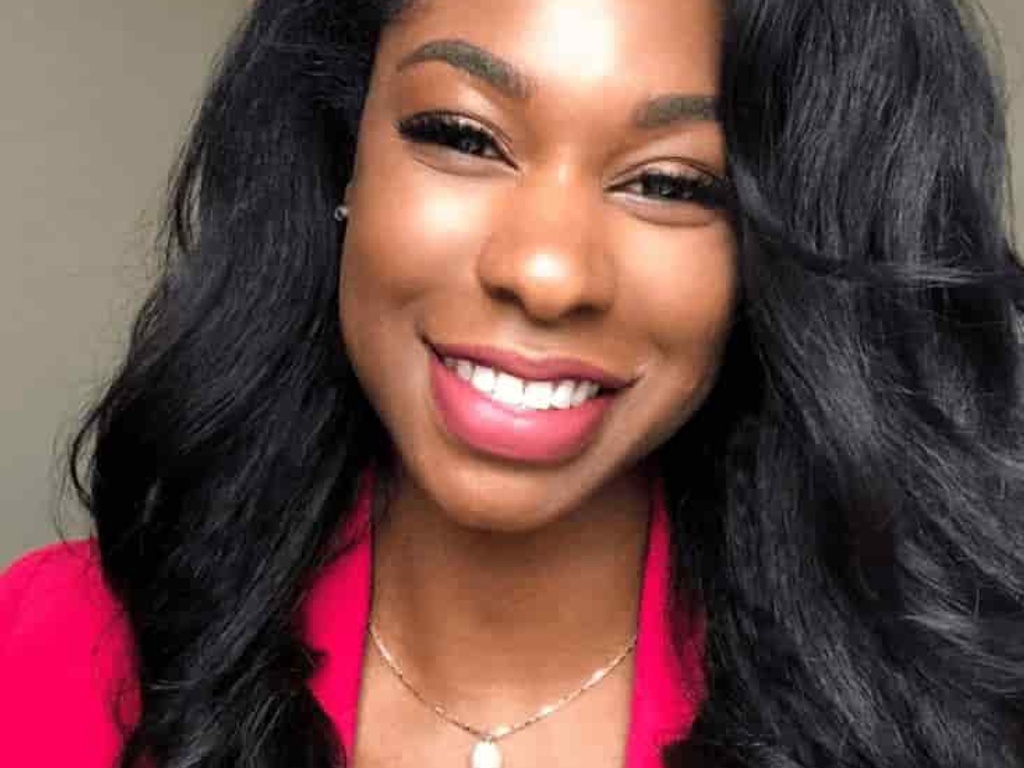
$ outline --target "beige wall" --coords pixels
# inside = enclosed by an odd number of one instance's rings
[[[148,246],[165,179],[214,55],[242,9],[246,0],[0,0],[0,236],[3,242],[0,299],[0,568],[19,552],[55,538],[51,515],[57,507],[59,443],[70,433],[81,409],[111,367],[126,336],[127,326],[151,266]]]
[[[0,18],[0,221],[4,246],[0,288],[0,546],[0,568],[20,552],[55,538],[51,517],[58,506],[60,449],[84,404],[112,368],[152,262],[147,253],[164,180],[214,54],[246,0],[27,0],[1,3]],[[1016,126],[1024,127],[1024,1],[986,0],[994,21],[1004,37]],[[1016,175],[1018,231],[1024,233],[1024,140],[1018,140]],[[72,504],[68,530],[77,532]]]
[[[1024,0],[980,0],[997,34],[1002,50],[1002,57],[1005,64],[1004,72],[1010,104],[1011,139],[1014,161],[1012,170],[1015,211],[1012,224],[1015,230],[1018,247],[1024,250]]]

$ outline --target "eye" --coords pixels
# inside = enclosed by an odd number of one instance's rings
[[[720,209],[728,206],[731,199],[731,187],[728,182],[711,174],[695,170],[692,174],[673,173],[662,170],[645,171],[631,182],[621,185],[615,189],[650,200],[671,204],[695,204],[714,209]]]
[[[397,122],[396,128],[400,135],[408,141],[419,144],[430,144],[449,149],[458,153],[488,159],[506,160],[506,156],[491,133],[473,121],[452,113],[436,112],[416,115]]]

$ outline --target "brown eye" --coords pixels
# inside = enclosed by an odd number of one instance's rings
[[[620,190],[632,193],[648,199],[669,203],[692,203],[715,209],[727,207],[730,197],[728,183],[709,174],[691,175],[669,173],[664,171],[650,171],[642,174],[632,182],[621,186]]]
[[[448,113],[428,113],[401,120],[396,126],[397,131],[408,141],[421,144],[432,144],[450,149],[459,153],[487,159],[506,159],[491,134],[476,124],[458,116]]]

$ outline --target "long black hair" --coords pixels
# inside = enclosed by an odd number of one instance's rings
[[[690,736],[665,751],[666,764],[773,768],[818,766],[1004,768],[1024,764],[1024,493],[1021,330],[1024,276],[1007,235],[1004,106],[974,13],[950,0],[727,0],[721,108],[735,197],[743,297],[718,384],[698,413],[658,451],[673,529],[674,595],[705,615],[708,692]],[[365,467],[386,457],[388,440],[343,355],[337,309],[338,229],[330,214],[351,174],[358,122],[380,31],[403,10],[401,0],[257,0],[225,53],[181,160],[167,216],[164,269],[134,327],[127,359],[72,446],[72,474],[96,527],[105,579],[122,604],[133,634],[140,717],[126,726],[121,768],[327,768],[345,763],[335,731],[306,685],[319,660],[297,626],[302,601],[321,566],[337,553],[339,530]]]

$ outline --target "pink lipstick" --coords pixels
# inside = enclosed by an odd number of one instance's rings
[[[431,388],[436,407],[446,430],[463,443],[483,453],[518,461],[540,463],[554,463],[567,460],[580,453],[596,436],[619,392],[628,382],[601,369],[578,361],[561,358],[536,361],[507,351],[486,347],[435,345],[429,359]],[[596,395],[570,406],[563,402],[560,407],[534,408],[507,404],[482,391],[443,363],[442,356],[484,366],[531,382],[586,381],[601,386]]]

